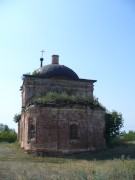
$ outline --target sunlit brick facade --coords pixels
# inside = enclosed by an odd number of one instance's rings
[[[59,65],[58,56],[54,55],[52,58],[52,64],[41,67],[37,70],[38,74],[34,75],[24,75],[23,83],[22,88],[22,108],[21,119],[19,123],[19,133],[18,131],[20,145],[24,150],[32,152],[51,153],[68,153],[86,151],[97,149],[101,148],[105,146],[105,142],[104,133],[105,125],[104,118],[105,112],[103,108],[99,106],[96,106],[86,100],[86,97],[93,97],[93,85],[95,80],[80,79],[73,71],[65,66]],[[80,100],[63,100],[56,102],[38,102],[33,101],[41,92],[45,94],[48,92],[57,92],[61,93],[66,91],[76,93]]]

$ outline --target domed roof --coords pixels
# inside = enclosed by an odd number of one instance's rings
[[[52,55],[52,64],[48,65],[42,67],[42,64],[43,58],[40,59],[41,63],[41,67],[36,71],[43,77],[49,78],[56,77],[60,78],[73,79],[79,79],[78,75],[71,69],[63,65],[59,65],[59,56],[57,55]]]
[[[71,69],[63,65],[55,64],[52,64],[48,65],[41,67],[37,70],[38,73],[44,77],[48,78],[57,77],[71,79],[79,79],[78,75]]]

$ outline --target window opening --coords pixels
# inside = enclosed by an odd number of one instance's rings
[[[31,140],[33,138],[35,138],[35,125],[34,124],[30,124],[30,136]]]
[[[78,131],[77,133],[78,129],[76,124],[71,124],[70,127],[70,139],[77,139],[77,137]]]

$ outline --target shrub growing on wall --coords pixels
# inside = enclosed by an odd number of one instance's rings
[[[15,123],[18,123],[19,122],[21,118],[21,114],[15,114],[13,119]]]

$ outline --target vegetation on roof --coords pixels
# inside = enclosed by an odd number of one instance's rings
[[[36,76],[35,75],[37,76],[40,75],[40,74],[41,73],[36,70],[35,69],[32,73],[32,75]]]
[[[73,90],[66,90],[66,89],[63,91],[55,91],[43,92],[39,93],[37,97],[32,100],[32,103],[55,103],[66,102],[64,103],[68,102],[70,103],[75,102],[73,103],[78,102],[86,104],[90,104],[94,106],[95,107],[99,107],[105,110],[105,106],[104,108],[103,105],[99,102],[97,98],[93,97],[88,95],[84,97],[82,97],[77,93]]]

